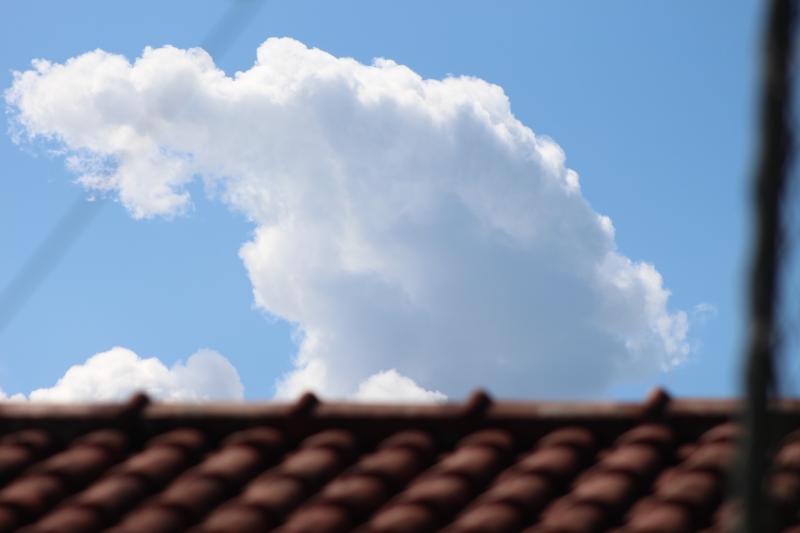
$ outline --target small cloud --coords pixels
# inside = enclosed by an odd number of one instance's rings
[[[127,348],[115,347],[110,350],[92,356],[83,363],[70,367],[53,387],[34,390],[29,396],[30,401],[59,402],[86,402],[122,400],[141,390],[154,399],[170,401],[242,400],[244,390],[238,373],[228,359],[213,350],[203,349],[190,356],[185,363],[181,361],[169,368],[156,358],[143,358]],[[10,399],[23,399],[23,395],[14,395]]]
[[[372,375],[362,382],[354,396],[356,400],[368,402],[407,403],[425,403],[432,402],[439,403],[447,400],[447,396],[439,391],[430,391],[419,386],[411,379],[398,373],[395,368]]]
[[[712,304],[703,302],[695,305],[692,310],[691,317],[692,324],[702,325],[717,317],[718,313],[718,308]]]
[[[28,399],[22,394],[16,394],[9,396],[0,388],[0,401],[23,402]]]

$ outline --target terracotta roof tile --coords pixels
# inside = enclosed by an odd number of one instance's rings
[[[231,507],[235,507],[237,503],[249,508],[261,508],[265,514],[272,516],[283,516],[296,507],[305,499],[309,492],[301,481],[293,478],[267,474],[248,485],[238,500],[233,502]]]
[[[30,533],[111,531],[118,532],[300,532],[419,533],[438,531],[453,533],[595,533],[719,532],[729,530],[738,515],[735,503],[722,503],[740,429],[732,421],[738,406],[732,402],[671,400],[666,394],[653,395],[647,404],[503,403],[479,392],[462,405],[404,406],[324,403],[309,394],[293,405],[152,405],[141,396],[127,405],[68,406],[0,405],[0,532],[22,530]],[[785,531],[800,531],[800,431],[785,435],[775,454],[770,489],[777,506],[777,517]],[[782,408],[796,414],[800,406],[789,402]]]
[[[369,526],[364,530],[377,533],[413,533],[431,531],[436,529],[438,522],[434,513],[425,504],[398,504],[377,515],[370,521]]]

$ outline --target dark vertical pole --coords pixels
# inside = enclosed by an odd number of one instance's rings
[[[742,443],[740,489],[743,507],[742,532],[753,533],[770,531],[768,504],[766,496],[766,478],[769,465],[767,457],[772,429],[768,404],[776,392],[774,355],[777,348],[776,318],[779,303],[780,261],[783,238],[782,201],[788,177],[792,138],[791,123],[791,64],[794,28],[794,0],[771,0],[768,5],[763,53],[760,109],[760,152],[756,169],[753,195],[756,220],[750,282],[750,335],[744,379],[746,392],[745,419],[746,432]]]

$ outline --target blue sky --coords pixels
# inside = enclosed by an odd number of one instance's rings
[[[617,249],[629,258],[654,264],[671,293],[669,309],[689,312],[689,359],[668,373],[652,372],[633,379],[615,381],[605,394],[636,398],[654,384],[662,384],[678,395],[729,395],[735,393],[742,329],[743,259],[748,247],[746,185],[752,157],[757,33],[760,13],[755,2],[640,1],[596,2],[567,1],[505,2],[267,2],[224,54],[213,59],[228,74],[252,67],[258,46],[269,37],[289,37],[338,57],[351,57],[367,65],[376,57],[390,58],[428,79],[467,74],[503,87],[515,116],[539,135],[551,137],[566,153],[566,165],[580,174],[582,194],[594,210],[613,219]],[[7,393],[25,393],[54,384],[70,366],[118,345],[170,365],[205,347],[221,352],[238,369],[248,400],[272,397],[276,379],[290,370],[297,345],[291,326],[254,305],[253,287],[238,252],[256,227],[245,215],[204,194],[201,184],[191,184],[192,206],[176,217],[134,220],[119,203],[108,203],[53,272],[0,335],[0,387]],[[198,47],[227,8],[226,2],[114,3],[85,1],[65,3],[31,1],[6,5],[0,21],[2,88],[12,86],[12,71],[28,70],[34,57],[60,62],[98,48],[135,60],[146,46]],[[0,284],[10,279],[75,199],[85,194],[58,155],[48,155],[46,142],[15,144],[7,134],[0,141],[0,157],[6,170],[0,185]],[[718,312],[706,320],[691,314],[697,304],[711,304]]]

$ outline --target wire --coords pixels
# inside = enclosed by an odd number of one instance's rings
[[[100,211],[104,201],[88,201],[81,195],[70,207],[32,253],[8,284],[0,293],[0,333],[9,324],[16,314],[55,268]]]
[[[209,53],[212,57],[219,58],[224,55],[244,28],[252,21],[259,10],[266,4],[269,0],[233,0],[232,5],[211,29],[200,46]]]
[[[90,202],[81,194],[70,206],[66,212],[50,230],[5,287],[0,292],[0,334],[9,325],[37,290],[60,263],[69,251],[91,224],[108,200],[100,198]],[[247,24],[252,21],[259,8],[266,4],[268,0],[232,0],[229,7],[203,40],[201,45],[212,57],[219,58],[226,52]]]

